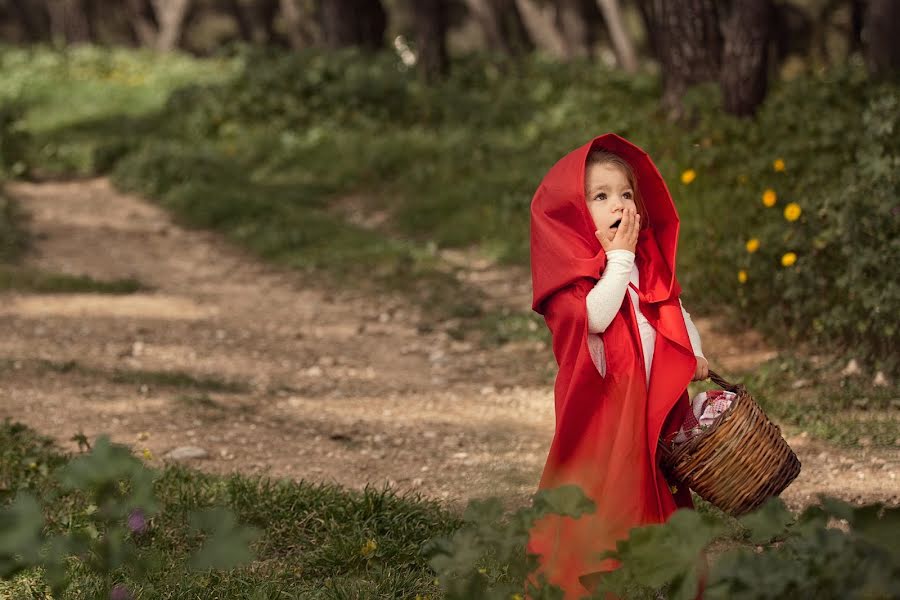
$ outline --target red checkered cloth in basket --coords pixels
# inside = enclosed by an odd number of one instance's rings
[[[696,395],[691,402],[692,410],[686,412],[682,427],[666,441],[669,442],[682,443],[701,433],[705,428],[712,424],[719,415],[729,408],[735,396],[733,392],[722,390],[712,390]]]

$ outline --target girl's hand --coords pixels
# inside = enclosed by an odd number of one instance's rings
[[[640,216],[634,208],[628,207],[623,210],[621,223],[615,231],[611,230],[604,232],[599,230],[595,231],[595,235],[603,248],[605,252],[617,249],[623,249],[635,252],[640,226]]]
[[[709,375],[709,367],[707,359],[703,357],[697,356],[697,364],[695,373],[692,381],[701,381],[707,379]]]

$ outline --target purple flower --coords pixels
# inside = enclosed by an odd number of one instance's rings
[[[122,584],[117,584],[113,586],[110,592],[109,600],[133,600],[133,596],[126,586]]]
[[[146,516],[143,510],[139,508],[130,511],[127,520],[127,526],[132,533],[141,534],[147,530],[147,521]]]

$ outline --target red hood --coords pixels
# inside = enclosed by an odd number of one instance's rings
[[[609,133],[597,137],[563,157],[546,174],[531,203],[531,259],[533,290],[532,310],[544,315],[544,301],[556,291],[582,278],[599,279],[606,263],[606,255],[595,235],[595,227],[586,205],[584,190],[584,174],[587,155],[592,149],[601,148],[621,156],[632,166],[648,214],[650,227],[640,233],[637,251],[641,277],[640,300],[654,304],[680,295],[680,288],[674,276],[680,221],[671,196],[665,183],[654,163],[642,149],[616,134]]]

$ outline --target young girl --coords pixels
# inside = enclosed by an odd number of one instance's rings
[[[708,370],[697,331],[679,300],[681,289],[674,275],[679,223],[674,204],[661,175],[645,152],[616,134],[605,134],[566,155],[546,174],[531,203],[531,259],[533,286],[533,310],[543,315],[552,335],[553,352],[559,367],[555,388],[556,431],[539,485],[541,489],[576,483],[596,505],[596,512],[577,518],[549,516],[536,523],[527,550],[540,558],[538,573],[564,590],[566,600],[583,597],[603,574],[619,566],[614,559],[598,560],[598,553],[615,549],[616,541],[627,537],[631,527],[663,522],[679,507],[693,507],[689,490],[678,481],[667,481],[657,463],[657,440],[678,430],[690,406],[686,385],[692,380],[706,379]]]

